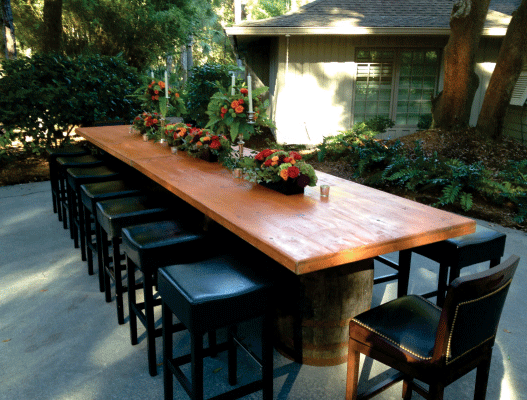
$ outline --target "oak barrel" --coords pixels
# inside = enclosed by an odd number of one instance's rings
[[[349,332],[349,323],[352,317],[370,308],[372,298],[373,276],[373,259],[361,261],[293,277],[294,282],[289,282],[288,289],[279,302],[275,319],[275,346],[280,353],[288,358],[307,365],[322,366],[337,365],[347,361],[347,355]]]

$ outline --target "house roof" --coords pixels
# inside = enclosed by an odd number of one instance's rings
[[[226,29],[228,35],[272,35],[297,34],[449,34],[450,27],[449,22],[454,0],[316,0],[295,11],[277,17],[254,21],[245,21],[235,26]],[[513,11],[517,9],[522,0],[491,0],[483,35],[504,35]]]

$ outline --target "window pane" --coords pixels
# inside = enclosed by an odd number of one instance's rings
[[[354,107],[354,122],[365,120],[380,115],[389,114],[392,92],[393,66],[392,62],[382,62],[358,63],[357,68],[357,77]],[[367,55],[373,60],[394,58],[394,52],[388,51],[375,51],[371,50]],[[362,56],[366,56],[366,54],[359,51],[357,57]]]
[[[397,105],[396,114],[396,124],[407,125],[417,125],[420,115],[425,115],[430,114],[431,103],[430,102],[431,96],[435,94],[435,89],[437,85],[437,79],[439,67],[439,59],[438,52],[434,50],[415,50],[401,52],[401,72],[399,76]]]

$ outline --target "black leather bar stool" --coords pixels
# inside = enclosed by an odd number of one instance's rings
[[[60,204],[65,193],[60,191],[57,160],[58,157],[76,157],[90,154],[89,151],[85,147],[72,145],[67,145],[67,146],[55,148],[47,148],[46,150],[48,157],[50,179],[52,198],[53,212],[58,214],[59,221],[62,221],[62,212]]]
[[[169,209],[161,205],[162,202],[147,196],[133,196],[123,198],[101,201],[96,204],[98,225],[100,225],[100,240],[103,259],[103,266],[105,297],[107,302],[111,302],[111,281],[115,282],[115,293],[118,321],[119,325],[124,323],[123,297],[123,292],[128,289],[122,286],[122,272],[125,267],[121,262],[121,251],[120,246],[122,229],[129,226],[170,219],[170,214]],[[108,242],[111,241],[113,257],[112,255],[113,266],[110,263],[110,258]]]
[[[157,375],[157,370],[155,338],[161,336],[162,328],[155,328],[154,307],[162,304],[160,298],[154,299],[153,287],[157,282],[157,270],[162,267],[176,263],[187,263],[201,260],[211,253],[210,242],[205,241],[206,236],[203,232],[191,231],[185,228],[181,222],[172,220],[167,220],[122,228],[122,249],[126,256],[128,284],[128,300],[131,345],[138,344],[137,324],[137,317],[146,329],[147,348],[149,372],[151,376]],[[135,272],[137,268],[142,275],[143,303],[137,303],[135,287]]]
[[[82,212],[81,191],[80,187],[84,184],[114,180],[119,179],[122,174],[104,165],[90,168],[83,167],[79,168],[69,168],[67,171],[67,186],[68,208],[68,214],[70,221],[70,235],[73,239],[75,248],[79,248],[79,235],[80,237],[81,259],[86,262],[86,252],[84,224],[84,213]]]
[[[100,182],[81,185],[81,200],[84,223],[86,254],[88,266],[88,272],[91,276],[94,272],[93,267],[93,252],[97,254],[99,273],[99,283],[100,291],[104,292],[104,275],[102,272],[102,252],[100,242],[100,229],[96,215],[96,202],[101,201],[138,195],[142,192],[134,186],[127,183],[123,180],[111,180],[113,181]],[[94,230],[92,230],[92,218],[94,225]],[[93,234],[95,234],[95,238],[92,238]]]
[[[69,217],[68,212],[63,211],[68,209],[67,184],[67,168],[89,168],[104,165],[103,161],[92,155],[83,155],[85,156],[65,157],[57,157],[56,162],[57,170],[56,168],[58,189],[62,195],[59,199],[59,219],[62,217],[64,229],[68,229],[67,218]]]
[[[437,296],[436,304],[442,308],[445,300],[445,294],[449,283],[460,276],[461,269],[468,266],[489,261],[491,268],[499,264],[504,253],[506,239],[506,235],[498,232],[478,225],[475,233],[458,237],[427,245],[414,248],[410,251],[421,255],[439,263],[438,286],[437,290],[422,295],[422,297],[428,298]]]
[[[192,399],[202,399],[204,390],[203,379],[203,358],[211,354],[211,348],[203,349],[203,335],[207,332],[228,326],[228,341],[217,345],[219,351],[228,350],[228,367],[229,383],[235,386],[237,379],[237,359],[235,341],[248,351],[236,337],[236,325],[246,320],[263,316],[262,331],[262,350],[261,357],[262,379],[231,390],[217,397],[229,399],[241,397],[261,389],[265,400],[273,397],[272,299],[273,293],[271,280],[265,275],[266,265],[256,262],[252,256],[250,261],[234,255],[224,255],[196,263],[172,265],[158,270],[158,286],[162,301],[164,386],[165,400],[173,399],[173,379],[174,375]],[[188,330],[191,338],[191,353],[173,359],[172,318],[174,314]],[[191,362],[191,381],[184,375],[180,366]],[[260,359],[253,352],[249,351],[256,360]]]

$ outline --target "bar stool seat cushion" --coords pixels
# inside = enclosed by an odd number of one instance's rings
[[[80,189],[80,185],[97,181],[99,181],[102,179],[109,180],[113,178],[117,179],[120,175],[118,171],[111,169],[104,165],[91,168],[68,168],[68,183],[71,187],[77,191],[81,190]]]
[[[165,304],[175,312],[179,320],[191,331],[203,333],[256,317],[265,313],[270,296],[268,291],[272,285],[271,281],[261,273],[262,266],[255,265],[255,269],[247,269],[247,263],[232,255],[224,255],[199,262],[169,266],[160,269],[158,277],[159,283],[159,292]],[[254,272],[259,269],[258,273]]]
[[[93,214],[98,201],[102,201],[117,198],[135,195],[139,195],[141,192],[140,190],[131,186],[122,180],[112,180],[114,181],[97,182],[95,183],[85,184],[81,186],[81,200],[85,207]]]
[[[99,165],[103,165],[103,161],[91,155],[84,155],[82,156],[69,157],[61,156],[56,159],[57,163],[61,169],[65,169],[75,167],[79,167],[83,166],[90,167]]]
[[[52,148],[47,148],[46,151],[50,159],[55,159],[59,157],[63,157],[80,156],[89,154],[88,150],[82,147],[73,145],[69,145],[64,147]]]
[[[149,272],[161,267],[173,264],[175,259],[183,263],[187,260],[193,259],[202,258],[201,254],[206,253],[206,247],[204,242],[205,234],[200,232],[192,232],[185,228],[181,222],[172,220],[162,221],[130,226],[123,229],[122,234],[122,249],[129,259],[141,270],[145,272]]]
[[[506,235],[478,225],[477,229],[475,233],[445,240],[427,245],[413,248],[412,252],[422,255],[439,263],[445,263],[449,265],[456,265],[460,268],[502,257],[504,252]]]
[[[158,220],[168,216],[168,209],[160,206],[148,196],[135,196],[118,199],[101,201],[97,203],[97,218],[101,227],[106,233],[109,239],[121,236],[122,228],[132,225],[140,224],[152,221],[153,215]]]

